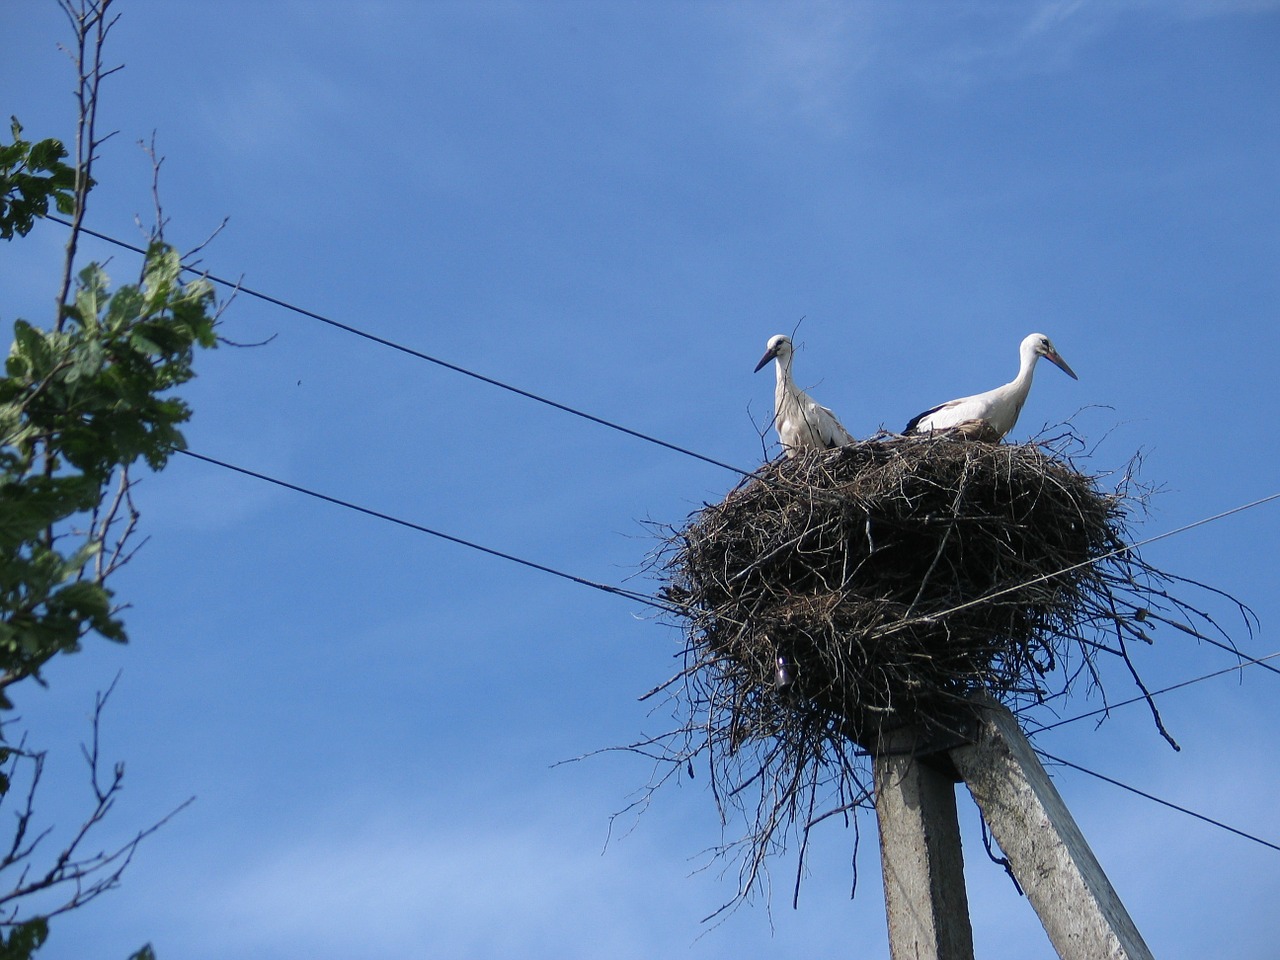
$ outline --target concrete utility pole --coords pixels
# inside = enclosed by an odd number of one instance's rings
[[[892,960],[974,960],[972,938],[957,813],[954,777],[935,762],[940,758],[945,762],[945,754],[933,754],[934,760],[912,754],[915,731],[905,730],[883,740],[872,765]]]
[[[965,782],[1062,960],[1152,960],[1152,955],[1010,711],[993,700],[983,699],[973,742],[929,752],[912,752],[906,731],[883,741],[873,764],[892,960],[974,960],[955,801],[955,780]]]

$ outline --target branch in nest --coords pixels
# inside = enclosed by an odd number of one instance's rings
[[[766,859],[798,837],[798,884],[812,828],[835,812],[849,813],[869,803],[866,752],[889,730],[911,724],[933,738],[963,725],[976,696],[987,693],[1019,709],[1065,697],[1078,682],[1102,689],[1101,657],[1118,656],[1151,707],[1158,731],[1173,743],[1129,654],[1126,640],[1145,637],[1135,612],[1150,609],[1219,629],[1209,616],[1173,596],[1167,587],[1184,582],[1150,567],[1129,545],[1129,515],[1144,511],[1147,492],[1136,481],[1137,458],[1119,475],[1116,491],[1080,471],[1062,451],[1086,447],[1067,427],[1049,447],[886,436],[775,462],[668,534],[653,563],[684,635],[685,668],[644,696],[664,694],[682,725],[645,745],[644,754],[677,770],[704,754],[711,791],[723,819],[742,818],[746,834],[716,849],[722,857],[739,858],[738,892],[713,917],[745,898],[760,880]]]

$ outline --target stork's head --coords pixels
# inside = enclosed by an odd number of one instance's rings
[[[788,336],[779,333],[769,339],[765,353],[755,368],[756,373],[770,361],[776,358],[785,365],[793,350],[792,342]]]
[[[1021,350],[1025,355],[1028,351],[1037,356],[1042,356],[1049,360],[1074,379],[1079,379],[1075,373],[1057,351],[1050,339],[1042,333],[1033,333],[1026,337],[1022,343]]]

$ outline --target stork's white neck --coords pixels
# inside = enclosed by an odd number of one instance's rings
[[[783,387],[791,382],[792,378],[791,374],[794,351],[788,350],[778,352],[776,359],[776,381],[779,388]]]
[[[1020,366],[1017,376],[1007,384],[1006,388],[1011,395],[1021,398],[1025,398],[1032,384],[1035,368],[1039,355],[1031,345],[1024,344],[1020,350]]]

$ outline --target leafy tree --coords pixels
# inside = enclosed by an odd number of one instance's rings
[[[173,390],[193,377],[196,350],[216,346],[217,305],[211,285],[203,278],[185,282],[181,255],[164,240],[160,212],[137,280],[115,288],[99,263],[76,268],[76,250],[97,151],[106,138],[95,132],[99,85],[115,70],[102,67],[102,48],[115,19],[110,0],[57,0],[72,25],[75,43],[68,51],[77,69],[79,111],[74,159],[58,139],[28,141],[16,117],[11,124],[12,144],[0,146],[0,239],[23,237],[53,208],[72,219],[55,315],[48,328],[17,318],[0,385],[0,710],[11,709],[7,688],[29,678],[43,683],[41,671],[57,654],[75,652],[88,634],[123,643],[127,636],[110,580],[132,555],[139,514],[132,497],[131,470],[141,463],[158,471],[184,443],[180,428],[192,411]],[[35,865],[49,831],[33,831],[34,804],[45,755],[12,742],[0,722],[0,804],[20,779],[26,786],[12,844],[0,844],[0,960],[26,960],[46,941],[49,917],[77,908],[117,884],[138,843],[165,822],[148,828],[114,851],[82,854],[86,834],[104,818],[121,786],[123,764],[104,774],[98,751],[98,728],[107,693],[98,698],[89,757],[95,806],[67,845],[45,870]],[[26,903],[40,893],[42,909],[33,915]],[[149,946],[135,954],[135,960],[153,957]]]
[[[153,241],[145,259],[142,282],[111,291],[103,268],[92,263],[79,272],[73,302],[64,306],[61,329],[43,330],[21,319],[14,323],[15,336],[0,384],[0,663],[0,690],[33,675],[56,653],[74,651],[85,634],[93,631],[110,640],[125,641],[124,627],[114,612],[108,578],[129,556],[129,541],[138,517],[130,495],[129,468],[139,460],[158,470],[184,441],[177,427],[191,415],[187,404],[167,391],[191,378],[194,348],[215,345],[212,289],[203,279],[182,284],[179,254],[160,241]]]
[[[50,199],[61,213],[70,214],[75,210],[75,169],[62,162],[67,157],[67,151],[59,141],[50,139],[34,144],[20,139],[23,129],[16,117],[11,117],[12,144],[0,149],[0,239],[11,240],[16,233],[24,237],[32,228],[36,219],[47,215]]]

